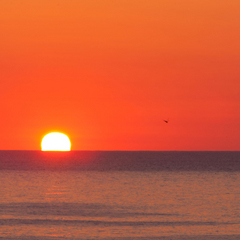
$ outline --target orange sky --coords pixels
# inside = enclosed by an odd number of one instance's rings
[[[0,7],[0,136],[0,149],[39,150],[42,136],[51,131],[59,131],[67,134],[71,138],[73,150],[240,150],[240,0],[223,1],[211,0],[99,0],[0,0]],[[167,118],[171,119],[167,125],[163,120]]]

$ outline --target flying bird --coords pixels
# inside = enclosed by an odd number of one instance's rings
[[[165,120],[162,120],[166,123],[170,122],[169,121],[169,119]]]

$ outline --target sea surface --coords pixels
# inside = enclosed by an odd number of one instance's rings
[[[240,152],[91,152],[83,151],[61,152],[21,151],[0,151],[0,239],[103,239],[142,239],[187,240],[192,239],[203,240],[240,239]]]

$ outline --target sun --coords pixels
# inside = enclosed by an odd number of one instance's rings
[[[64,133],[55,132],[51,132],[44,136],[41,143],[41,150],[44,151],[70,151],[71,149],[71,143],[67,135],[63,134]]]

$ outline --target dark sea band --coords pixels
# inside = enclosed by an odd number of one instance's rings
[[[74,170],[79,171],[83,170],[106,171],[240,171],[240,152],[208,151],[210,152],[196,151],[132,151],[82,151],[60,152],[23,151],[0,151],[0,170]]]

